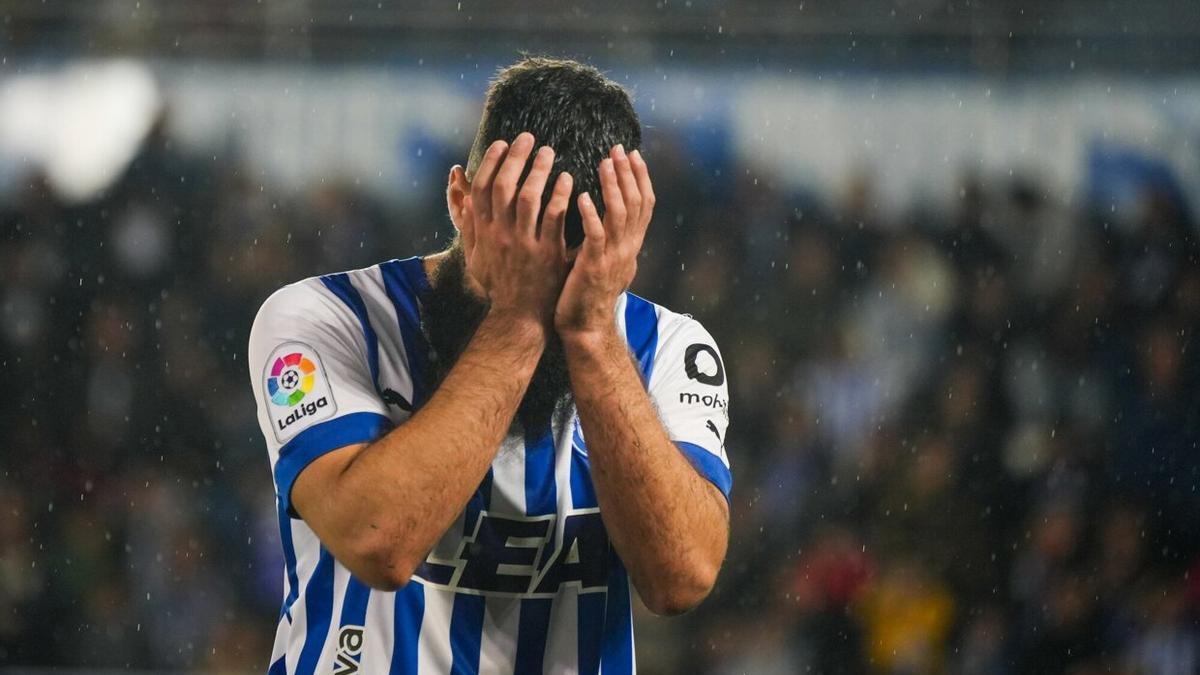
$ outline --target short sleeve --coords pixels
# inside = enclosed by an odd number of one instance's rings
[[[649,392],[658,409],[663,423],[671,439],[701,475],[717,486],[728,500],[732,484],[732,477],[725,447],[726,432],[729,424],[729,398],[725,367],[716,343],[700,323],[688,317],[662,311],[657,347],[649,384]]]
[[[297,518],[290,500],[291,489],[300,472],[315,459],[331,451],[356,443],[371,442],[392,428],[385,404],[377,392],[368,360],[365,329],[350,307],[314,279],[286,286],[267,299],[254,320],[248,348],[249,372],[256,401],[260,427],[269,450],[277,494],[287,512]]]

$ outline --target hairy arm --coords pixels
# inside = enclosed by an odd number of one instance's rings
[[[334,556],[371,587],[393,589],[402,586],[464,507],[483,478],[509,426],[538,361],[546,339],[542,325],[489,313],[454,367],[426,404],[410,419],[375,442],[346,447],[319,457],[298,476],[291,494],[297,510]]]
[[[292,489],[292,503],[327,548],[358,577],[376,588],[401,587],[459,514],[483,478],[513,418],[542,353],[565,268],[562,231],[572,186],[570,174],[561,173],[544,210],[540,202],[553,164],[554,152],[546,146],[538,150],[525,181],[519,181],[536,141],[526,132],[515,139],[511,148],[499,140],[488,149],[473,182],[468,183],[460,166],[451,171],[452,216],[460,230],[469,281],[488,299],[489,311],[461,356],[431,398],[409,420],[373,443],[345,447],[318,458],[301,472]]]
[[[589,452],[594,483],[603,521],[644,602],[653,612],[669,614],[685,611],[702,601],[714,583],[727,546],[728,508],[720,491],[697,472],[670,439],[644,386],[626,345],[617,332],[613,307],[636,274],[636,259],[651,217],[654,197],[646,164],[638,151],[628,154],[618,145],[600,165],[599,175],[607,211],[602,220],[586,192],[578,200],[586,236],[556,307],[555,327],[563,340],[571,382]]]
[[[591,463],[591,473],[605,526],[616,549],[629,570],[643,600],[651,610],[661,614],[677,614],[698,605],[713,586],[726,551],[728,536],[728,506],[719,489],[698,473],[668,437],[623,339],[615,331],[570,339],[564,345],[574,393]]]

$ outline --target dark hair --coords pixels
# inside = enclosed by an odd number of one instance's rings
[[[629,93],[594,67],[573,60],[542,57],[527,57],[499,71],[488,88],[482,117],[468,162],[467,173],[473,176],[487,147],[496,140],[512,142],[519,133],[527,131],[535,135],[537,146],[550,145],[556,152],[554,167],[543,197],[543,206],[548,200],[555,181],[562,171],[570,172],[574,180],[572,199],[566,220],[566,239],[568,246],[576,246],[583,241],[582,225],[575,198],[584,191],[588,192],[603,214],[603,201],[598,176],[598,166],[613,145],[622,144],[628,152],[641,147],[641,127]]]

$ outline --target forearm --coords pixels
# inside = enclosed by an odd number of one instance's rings
[[[642,598],[652,610],[661,613],[677,613],[696,605],[710,590],[727,548],[728,508],[719,491],[696,471],[669,438],[624,343],[615,331],[564,340],[573,391],[587,444],[592,477],[605,526],[613,544],[629,570]]]
[[[327,501],[321,511],[327,533],[318,532],[323,541],[340,541],[357,548],[345,557],[369,560],[375,568],[385,568],[387,578],[405,579],[461,512],[486,473],[530,381],[544,345],[544,331],[539,325],[489,315],[431,398],[409,420],[351,457],[337,476],[335,484],[323,488]]]

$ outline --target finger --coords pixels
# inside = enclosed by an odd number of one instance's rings
[[[553,149],[548,146],[542,146],[537,152],[531,169],[520,189],[517,201],[517,230],[536,238],[538,223],[538,217],[544,191],[555,156]]]
[[[634,225],[638,230],[639,237],[644,237],[646,231],[651,220],[655,201],[655,196],[647,165],[639,150],[634,150],[629,156],[642,200],[641,211]]]
[[[527,132],[522,132],[514,140],[506,157],[497,172],[492,189],[491,201],[493,218],[498,219],[503,214],[513,214],[514,201],[517,191],[518,182],[535,143],[533,135]]]
[[[626,211],[614,166],[612,158],[607,158],[600,163],[599,175],[606,212],[602,222],[607,235],[617,236],[617,232],[623,228],[626,215]]]
[[[578,197],[577,204],[581,214],[583,229],[585,237],[580,252],[581,256],[598,256],[604,252],[607,236],[602,222],[592,199],[588,193],[584,192]]]
[[[472,200],[477,209],[476,214],[482,222],[491,222],[491,185],[500,162],[508,150],[508,144],[502,140],[496,140],[486,151],[471,184],[471,192]]]
[[[622,145],[618,144],[612,149],[611,153],[619,185],[626,209],[626,218],[617,234],[619,238],[624,236],[626,232],[635,228],[641,211],[641,196],[636,179],[633,173],[630,160]]]
[[[573,177],[565,171],[558,176],[550,199],[543,213],[539,240],[548,245],[560,249],[565,249],[564,231],[566,214],[569,207],[571,194],[573,187]]]

